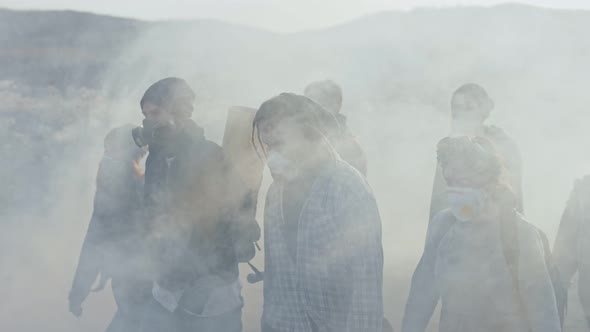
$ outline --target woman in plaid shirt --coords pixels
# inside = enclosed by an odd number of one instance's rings
[[[383,318],[382,283],[383,261],[380,218],[374,195],[361,174],[348,164],[342,161],[332,148],[326,136],[325,128],[329,127],[335,119],[319,105],[305,97],[292,94],[282,94],[263,103],[254,119],[254,130],[274,180],[267,196],[264,221],[265,229],[265,262],[264,307],[262,326],[263,332],[286,331],[382,331]]]

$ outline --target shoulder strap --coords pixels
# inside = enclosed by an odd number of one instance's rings
[[[529,327],[529,331],[531,331],[530,323],[520,290],[519,277],[520,243],[518,228],[517,212],[503,217],[501,221],[501,238],[504,257],[511,275],[514,295],[515,294],[518,302],[520,314],[525,318]]]
[[[504,256],[516,287],[518,287],[518,281],[519,271],[518,273],[520,254],[520,248],[518,232],[518,225],[515,217],[511,216],[503,217],[500,226],[502,246]]]
[[[444,219],[436,219],[436,222],[432,222],[435,218],[432,219],[429,226],[427,237],[428,241],[430,241],[434,247],[434,248],[438,249],[441,242],[449,232],[453,226],[457,223],[457,220],[452,214],[451,217]],[[443,214],[444,212],[438,212]]]

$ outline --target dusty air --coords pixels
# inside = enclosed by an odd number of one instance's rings
[[[500,4],[493,1],[401,1],[389,4],[377,1],[253,2],[173,1],[166,5],[138,1],[64,5],[56,1],[21,3],[1,0],[0,23],[0,157],[0,331],[189,332],[590,332],[590,96],[588,92],[590,67],[590,5],[572,0],[525,4]]]

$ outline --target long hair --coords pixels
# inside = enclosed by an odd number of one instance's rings
[[[257,111],[253,121],[252,132],[252,143],[255,148],[260,158],[261,156],[258,147],[262,145],[259,129],[259,125],[263,122],[269,122],[277,125],[285,121],[291,121],[297,129],[301,131],[307,139],[317,142],[325,142],[332,150],[330,142],[331,135],[340,130],[338,122],[334,116],[320,105],[307,97],[291,93],[283,93],[278,96],[272,98],[264,102]],[[266,152],[262,148],[262,152],[265,156]]]

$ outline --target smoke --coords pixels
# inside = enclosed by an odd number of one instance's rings
[[[524,201],[527,218],[554,238],[565,202],[575,179],[590,171],[590,158],[586,146],[590,140],[587,84],[589,43],[586,37],[588,13],[561,12],[508,6],[486,9],[469,8],[382,14],[328,29],[292,34],[279,34],[215,22],[167,22],[142,25],[137,35],[116,49],[103,51],[111,56],[102,72],[99,87],[72,86],[64,90],[13,81],[3,81],[0,96],[3,105],[2,124],[4,139],[3,155],[11,161],[2,163],[3,178],[8,180],[1,193],[3,229],[1,247],[0,329],[7,331],[101,331],[106,327],[115,308],[109,291],[91,295],[84,305],[84,316],[78,321],[67,312],[67,296],[92,209],[96,172],[102,152],[102,140],[110,128],[126,123],[140,124],[139,98],[148,86],[162,77],[177,76],[185,78],[198,94],[194,119],[205,128],[208,139],[221,143],[227,109],[235,104],[257,108],[264,100],[284,91],[301,93],[308,82],[329,78],[341,84],[344,92],[344,110],[350,127],[366,151],[369,164],[369,182],[375,191],[382,215],[385,256],[385,311],[394,326],[399,326],[409,285],[409,278],[419,258],[424,242],[436,160],[435,147],[438,140],[449,133],[449,107],[452,90],[466,82],[477,82],[486,88],[497,105],[489,122],[502,127],[520,145],[524,163]],[[261,285],[245,285],[244,331],[257,331],[262,307]],[[569,323],[573,330],[582,326],[575,315]],[[262,266],[261,253],[254,261]]]

